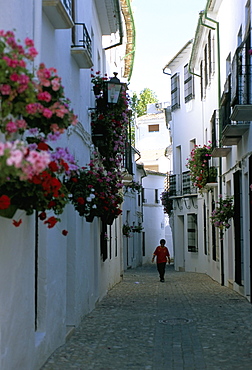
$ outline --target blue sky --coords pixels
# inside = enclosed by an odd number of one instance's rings
[[[169,76],[164,75],[162,71],[164,67],[173,57],[188,41],[194,37],[200,11],[205,9],[207,0],[132,0],[132,8],[134,17],[136,32],[136,48],[133,72],[129,86],[130,92],[136,91],[138,95],[146,86],[155,92],[160,102],[164,102],[169,100],[167,90],[169,86],[168,82]]]

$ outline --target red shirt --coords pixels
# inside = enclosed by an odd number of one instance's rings
[[[169,252],[167,248],[167,247],[163,246],[165,247],[158,246],[155,250],[153,254],[157,256],[157,263],[167,262],[167,258],[165,257],[170,257]]]

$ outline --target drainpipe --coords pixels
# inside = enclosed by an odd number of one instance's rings
[[[171,76],[171,73],[165,72],[165,69],[168,67],[164,67],[163,70],[163,74],[165,74]]]
[[[207,16],[207,10],[211,0],[208,0],[204,14],[205,15],[205,19],[209,21],[214,23],[216,26],[217,38],[217,42],[218,72],[218,106],[220,112],[221,91],[220,70],[220,43],[219,26],[219,22]],[[223,238],[224,234],[223,230],[221,230],[220,235],[220,245],[221,249],[220,253],[221,257],[221,285],[224,285],[224,247]],[[219,194],[222,194],[222,159],[223,158],[219,157]],[[222,124],[222,123],[219,116],[219,143],[221,142]]]
[[[200,16],[196,33],[200,26],[203,26],[209,28],[213,30],[216,30],[217,38],[217,66],[218,86],[218,108],[220,111],[221,91],[220,68],[220,43],[219,26],[219,22],[207,16],[207,11],[212,0],[207,0],[207,3],[204,11],[200,13]],[[221,261],[221,285],[224,285],[224,254],[223,235],[223,231],[221,230],[220,240],[220,244],[221,250],[220,249]],[[220,156],[219,161],[219,194],[222,194],[222,159]],[[204,13],[204,19],[215,24],[215,27],[212,27],[204,23],[203,24],[202,17]],[[222,124],[219,116],[219,143],[221,142]],[[191,64],[192,60],[190,58],[189,67],[189,72],[194,75],[198,77],[202,77],[201,76],[192,72],[191,68]],[[193,55],[193,51],[192,49],[192,54],[190,55]]]
[[[122,20],[120,8],[119,4],[119,0],[116,0],[115,2],[116,6],[116,10],[119,22],[119,42],[115,44],[109,46],[103,49],[106,50],[122,45],[123,41],[123,33]]]

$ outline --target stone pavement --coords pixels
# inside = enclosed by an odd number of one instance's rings
[[[235,369],[252,370],[252,305],[243,297],[226,287],[221,286],[206,275],[194,273],[175,272],[172,265],[167,267],[165,284],[159,281],[155,265],[148,265],[135,269],[126,271],[123,281],[115,286],[90,314],[85,317],[80,326],[68,342],[54,353],[42,368],[44,370],[68,370],[72,369],[81,370],[124,370],[128,369],[143,370],[204,370],[230,370]]]

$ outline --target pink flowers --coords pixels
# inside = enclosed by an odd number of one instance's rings
[[[53,114],[53,113],[50,109],[46,108],[42,110],[44,111],[42,112],[43,116],[47,118],[51,118]]]
[[[4,85],[0,85],[0,93],[3,95],[10,95],[11,91],[11,86],[6,84],[2,84]]]
[[[50,154],[44,151],[40,152],[34,150],[30,150],[25,144],[19,141],[15,141],[14,143],[6,142],[8,143],[0,143],[0,168],[1,166],[0,184],[6,180],[10,175],[19,177],[21,181],[22,180],[29,179],[33,176],[40,173],[46,168],[50,161]]]
[[[38,99],[39,100],[47,102],[50,102],[52,98],[52,96],[46,91],[38,93],[37,97]]]
[[[27,61],[34,60],[37,54],[33,40],[29,38],[24,39],[24,46],[20,45],[16,40],[13,31],[1,31],[0,33],[0,41],[1,47],[0,58],[3,64],[0,70],[0,89],[1,111],[0,130],[6,135],[7,139],[15,132],[22,134],[26,129],[33,129],[37,128],[37,133],[32,134],[42,137],[46,139],[49,135],[55,140],[62,134],[69,125],[78,123],[77,117],[69,107],[70,101],[65,97],[63,86],[55,68],[47,68],[41,63],[37,72],[38,83],[35,83],[34,76],[26,67]],[[20,116],[24,117],[21,123]]]

